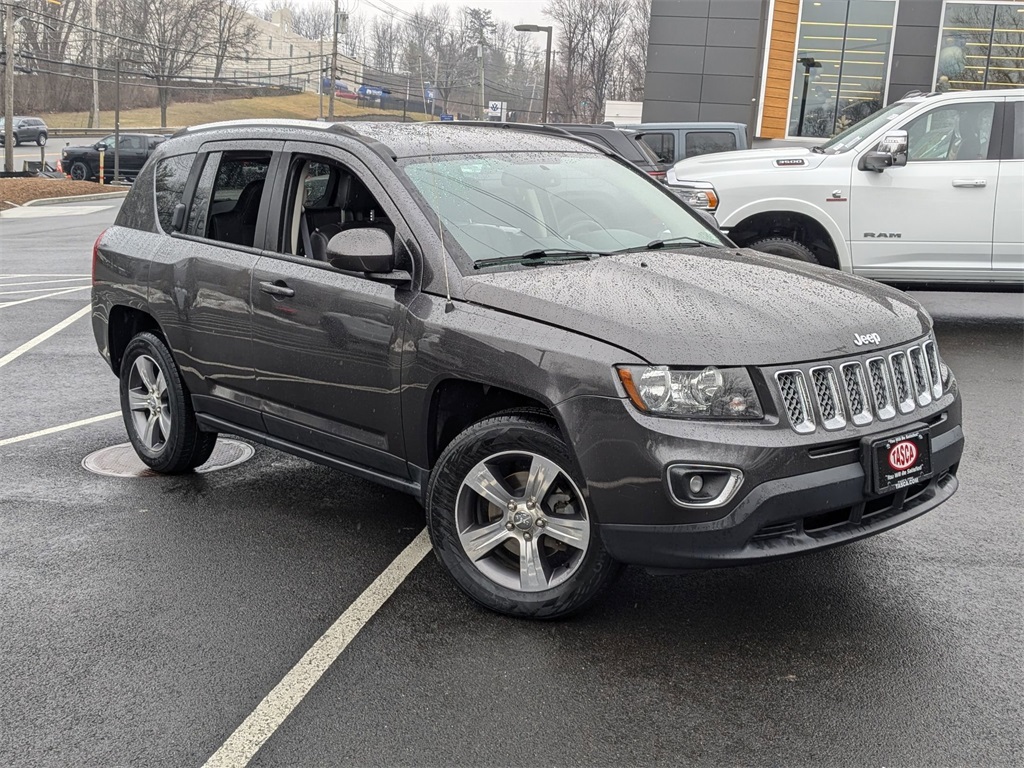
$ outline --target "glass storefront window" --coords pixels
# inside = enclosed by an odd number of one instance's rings
[[[789,122],[789,136],[828,137],[854,124],[883,106],[896,7],[896,0],[802,0]]]
[[[935,90],[940,91],[971,90],[1004,87],[1021,87],[1024,83],[1024,3],[1017,2],[995,3],[948,2],[945,9],[936,64]]]

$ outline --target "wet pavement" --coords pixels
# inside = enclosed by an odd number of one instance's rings
[[[258,752],[253,765],[643,764],[760,765],[1024,765],[1024,583],[1021,479],[1024,475],[1024,307],[1022,294],[917,294],[936,318],[939,346],[963,390],[966,445],[957,496],[936,511],[886,534],[843,548],[775,564],[657,577],[631,568],[593,609],[566,622],[530,623],[488,614],[464,598],[430,555],[413,571]],[[89,474],[80,465],[86,454],[127,440],[119,416],[5,445],[9,438],[118,411],[117,381],[96,352],[87,318],[81,318],[0,368],[0,764],[16,766],[202,765],[313,644],[422,529],[424,515],[412,498],[259,446],[252,461],[221,472],[186,477],[111,478]],[[48,295],[87,284],[91,243],[117,210],[113,203],[101,212],[0,222],[0,359],[88,305],[88,289]]]

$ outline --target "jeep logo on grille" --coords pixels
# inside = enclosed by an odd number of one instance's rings
[[[891,468],[896,471],[902,471],[908,469],[914,465],[918,458],[918,450],[913,441],[906,440],[895,444],[889,451],[887,459]]]
[[[857,346],[862,346],[868,344],[877,345],[881,343],[881,339],[879,333],[872,333],[868,334],[854,334],[854,344]]]

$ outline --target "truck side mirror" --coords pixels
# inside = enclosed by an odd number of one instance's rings
[[[909,138],[907,131],[903,130],[897,130],[885,134],[875,149],[866,153],[861,162],[861,169],[877,172],[881,172],[890,167],[901,167],[906,165],[908,160]]]

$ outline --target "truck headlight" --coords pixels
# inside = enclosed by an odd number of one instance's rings
[[[700,369],[673,369],[666,366],[624,366],[617,368],[618,376],[630,400],[639,410],[656,415],[697,418],[758,419],[763,418],[763,411],[749,375],[745,368],[719,368],[711,366]]]
[[[719,205],[719,198],[713,185],[708,182],[678,180],[671,188],[683,201],[692,207],[706,210],[710,212],[716,211]]]

